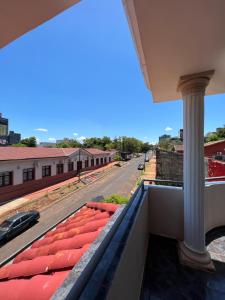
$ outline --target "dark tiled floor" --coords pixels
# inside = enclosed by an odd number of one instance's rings
[[[203,272],[186,267],[184,267],[179,264],[177,252],[177,242],[174,240],[151,235],[150,237],[148,255],[142,289],[141,300],[156,300],[163,299],[174,300],[187,299],[200,300],[204,299],[211,300],[225,300],[225,263],[214,261],[216,269],[216,273],[209,273]]]

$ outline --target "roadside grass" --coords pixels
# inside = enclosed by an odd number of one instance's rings
[[[129,199],[120,195],[114,194],[111,195],[100,202],[110,203],[119,204],[127,204],[129,201]]]

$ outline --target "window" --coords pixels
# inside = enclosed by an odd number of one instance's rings
[[[23,222],[27,220],[30,216],[28,215],[24,216],[21,217],[21,222]]]
[[[85,168],[88,168],[89,166],[89,161],[87,160],[85,160]]]
[[[34,173],[35,175],[35,169],[33,168],[26,168],[28,169],[23,169],[23,182],[25,182],[30,181],[35,179]]]
[[[99,158],[97,158],[96,161],[96,165],[99,165]]]
[[[13,172],[1,172],[0,175],[0,187],[2,187],[12,185]]]
[[[104,161],[105,164],[107,162],[107,158],[105,156]]]
[[[91,166],[94,166],[94,159],[91,159]]]
[[[103,164],[103,158],[101,158],[101,164]]]
[[[21,221],[21,219],[19,219],[14,222],[13,223],[13,227],[18,227],[16,226],[20,225]]]
[[[62,164],[57,164],[56,169],[57,167],[57,174],[62,174],[64,171],[64,165]]]
[[[43,166],[42,169],[42,177],[52,176],[51,175],[51,166]]]
[[[109,157],[109,162],[111,162],[111,157]]]
[[[74,170],[74,163],[73,162],[69,162],[68,165],[68,170],[69,172]]]

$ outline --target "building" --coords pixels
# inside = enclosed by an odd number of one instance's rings
[[[217,141],[209,142],[204,144],[204,153],[205,157],[212,157],[218,154],[225,155],[225,140],[219,140]],[[184,146],[182,145],[174,145],[173,150],[178,153],[183,153],[184,149]]]
[[[7,136],[8,134],[8,119],[2,117],[2,113],[0,113],[0,136]]]
[[[163,134],[165,135],[160,136],[159,138],[159,142],[163,140],[170,140],[171,139],[171,135]]]
[[[70,138],[62,138],[64,139],[56,140],[56,144],[65,143],[69,143],[74,142],[74,140]]]
[[[8,131],[8,123],[9,125],[8,119],[2,117],[2,115],[0,112],[0,146],[4,146],[9,145],[16,144],[20,143],[21,139],[21,135],[18,133],[13,132],[15,131]]]
[[[183,129],[180,129],[179,132],[179,136],[181,141],[183,141]]]
[[[67,179],[76,176],[79,172],[94,169],[106,165],[112,161],[112,157],[109,152],[102,151],[97,149],[62,148],[20,147],[2,147],[0,153],[0,197],[1,201],[6,201],[45,187]]]
[[[55,147],[56,145],[56,143],[50,142],[40,142],[38,145],[38,147],[50,147],[48,148],[52,147]]]
[[[42,299],[49,299],[49,289],[53,294],[52,299],[78,299],[99,300],[130,299],[225,299],[224,287],[225,269],[224,264],[212,259],[207,246],[213,240],[225,235],[225,205],[224,201],[225,183],[209,184],[205,183],[204,164],[204,96],[225,93],[225,65],[223,61],[225,50],[224,34],[225,22],[225,1],[193,0],[186,1],[144,0],[124,0],[123,2],[146,84],[151,92],[154,103],[164,102],[181,99],[183,103],[184,156],[183,187],[165,186],[157,182],[157,185],[149,185],[149,182],[142,182],[129,203],[116,220],[117,211],[109,222],[112,227],[104,226],[105,231],[94,242],[91,256],[83,255],[83,268],[74,268],[71,272],[65,273],[65,257],[61,259],[62,244],[65,250],[71,242],[66,239],[62,240],[60,248],[47,246],[37,250],[33,248],[29,249],[29,257],[42,253],[43,257],[35,261],[35,266],[39,267],[40,262],[51,260],[47,255],[49,250],[59,253],[57,257],[52,257],[52,265],[57,266],[62,265],[62,272],[58,273],[43,264],[44,275],[30,276],[29,272],[16,277],[16,269],[13,273],[1,271],[6,276],[0,283],[4,292],[4,300],[13,299],[14,285],[20,293],[17,299],[29,299],[40,294]],[[8,26],[0,26],[0,47],[3,47],[22,35],[54,17],[79,1],[45,0],[47,1],[23,1],[18,4],[6,0],[0,13],[1,21]],[[93,242],[81,236],[77,243],[85,240],[88,245]]]
[[[8,144],[11,145],[20,143],[21,139],[21,134],[17,133],[13,132],[15,131],[10,131],[8,137]]]

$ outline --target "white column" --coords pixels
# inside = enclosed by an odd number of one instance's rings
[[[183,175],[184,185],[184,240],[180,247],[181,251],[181,261],[186,264],[203,269],[212,269],[212,265],[210,257],[205,247],[204,208],[205,175],[204,170],[204,100],[205,90],[214,71],[210,71],[197,74],[182,76],[178,87],[182,94],[184,111],[183,120],[184,118],[184,165]]]
[[[184,239],[186,246],[187,246],[195,251],[200,253],[205,252],[205,241],[204,218],[204,91],[197,91],[183,96],[184,104],[184,149],[184,168],[183,172],[184,186]]]

